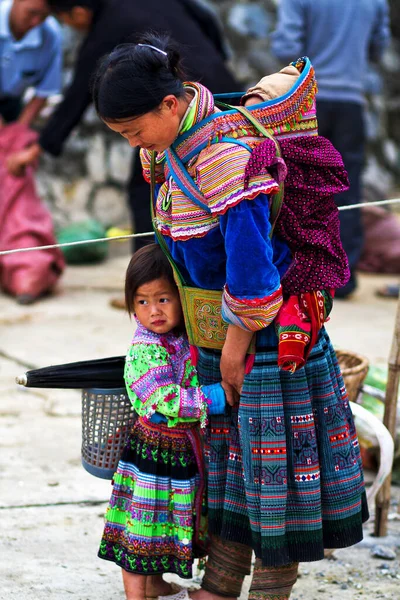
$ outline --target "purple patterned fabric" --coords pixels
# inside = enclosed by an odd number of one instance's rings
[[[293,255],[293,262],[281,281],[285,296],[325,289],[336,289],[342,287],[348,280],[350,275],[347,258],[340,240],[340,230],[338,210],[333,195],[348,189],[348,178],[340,154],[326,138],[319,136],[303,136],[296,139],[289,139],[280,141],[281,154],[287,168],[287,172],[285,180],[283,204],[275,226],[275,233],[287,242]],[[278,180],[284,175],[281,162],[277,160],[275,144],[272,140],[267,139],[253,150],[246,169],[246,180],[259,173],[264,169]]]

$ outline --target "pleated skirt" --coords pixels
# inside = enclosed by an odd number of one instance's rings
[[[112,493],[105,517],[105,526],[100,546],[99,557],[114,562],[125,570],[136,574],[147,575],[174,573],[183,578],[191,578],[193,559],[205,555],[207,538],[206,505],[204,474],[202,466],[202,444],[197,424],[192,423],[186,427],[169,428],[165,425],[148,425],[137,419],[114,476]]]
[[[305,367],[293,374],[277,369],[277,338],[272,327],[257,333],[257,352],[253,369],[245,379],[239,406],[228,411],[226,415],[211,417],[205,440],[206,467],[208,475],[209,532],[220,536],[226,540],[250,545],[265,566],[278,566],[300,561],[314,561],[324,558],[324,548],[339,548],[352,545],[362,539],[362,524],[368,517],[358,441],[345,387],[336,356],[326,331],[322,329]],[[206,385],[220,380],[219,362],[220,353],[201,349],[198,367],[200,382]]]

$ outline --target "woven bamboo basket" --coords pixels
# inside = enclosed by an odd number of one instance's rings
[[[362,385],[367,375],[369,367],[369,362],[367,358],[354,352],[343,350],[335,350],[348,395],[350,401],[355,403],[361,390]]]
[[[128,397],[125,388],[105,389],[92,388],[82,390],[82,465],[92,475],[105,479],[112,479],[128,437],[136,418],[136,414]]]

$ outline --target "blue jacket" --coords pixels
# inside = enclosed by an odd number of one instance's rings
[[[365,79],[369,60],[375,61],[379,60],[390,39],[389,21],[389,12],[387,0],[280,0],[277,27],[272,36],[271,50],[278,58],[287,63],[305,55],[309,57],[315,69],[319,91],[317,99],[348,101],[360,103],[364,102]]]

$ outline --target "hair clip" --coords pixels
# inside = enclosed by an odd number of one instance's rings
[[[152,45],[139,43],[137,46],[146,47],[150,48],[162,54],[167,57],[168,56],[167,52],[164,51]]]

